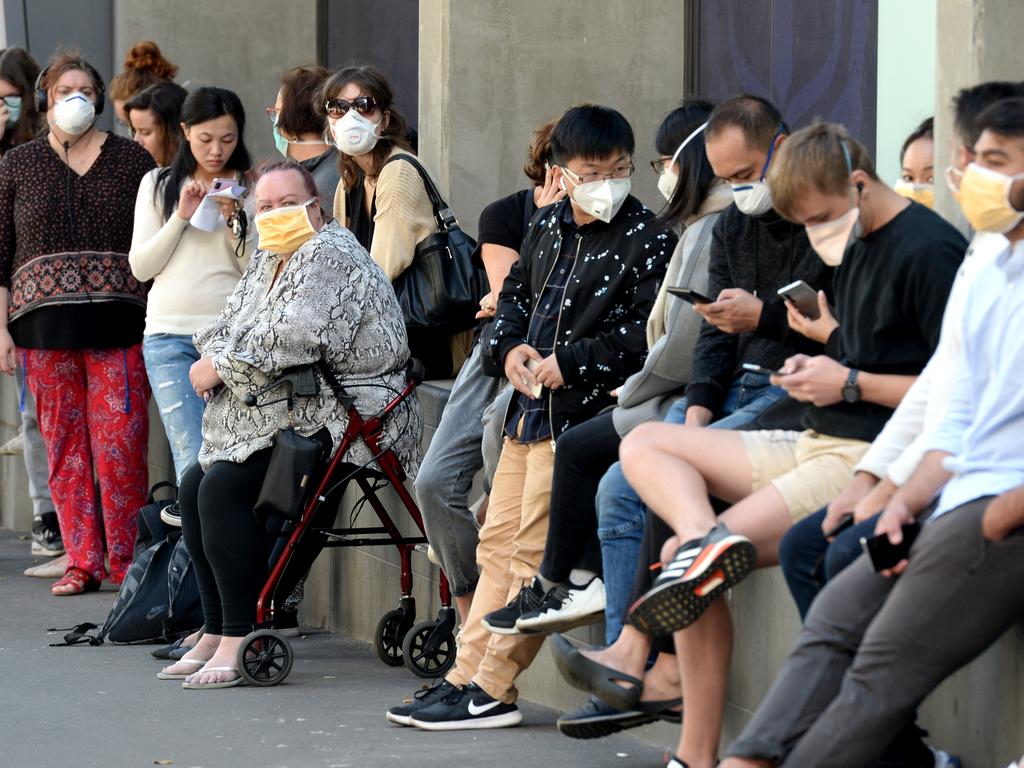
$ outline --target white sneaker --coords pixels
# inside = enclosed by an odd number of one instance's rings
[[[961,762],[959,758],[935,747],[929,747],[934,757],[934,768],[961,768]]]
[[[19,426],[19,430],[16,435],[1,445],[0,446],[0,455],[19,455],[23,453],[24,447],[24,435],[22,430]]]
[[[426,554],[428,561],[437,566],[440,567],[442,566],[440,559],[432,546],[428,544]]]
[[[563,632],[574,627],[596,623],[603,619],[605,604],[605,590],[602,580],[595,576],[585,585],[579,586],[568,582],[556,585],[545,594],[541,606],[535,610],[524,614],[516,621],[516,629],[522,634],[546,634],[556,632]]]

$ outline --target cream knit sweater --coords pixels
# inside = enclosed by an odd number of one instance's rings
[[[250,241],[243,246],[241,259],[234,254],[238,242],[227,227],[220,226],[212,232],[205,232],[194,227],[174,213],[164,222],[160,202],[153,197],[158,169],[153,169],[142,179],[136,201],[133,236],[128,264],[139,281],[153,281],[148,296],[145,335],[164,333],[191,336],[197,329],[215,321],[236,286],[249,260]],[[248,240],[254,240],[254,227],[250,212]]]

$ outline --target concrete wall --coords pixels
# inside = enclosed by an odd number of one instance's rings
[[[892,185],[900,176],[899,152],[905,139],[923,119],[934,114],[936,45],[937,0],[891,0],[878,3],[877,124],[875,162],[880,178]]]
[[[646,160],[654,158],[653,136],[661,120],[683,96],[683,0],[640,0],[594,3],[587,0],[515,0],[420,0],[420,153],[446,192],[463,226],[475,233],[479,212],[487,204],[528,184],[521,170],[533,129],[580,102],[591,101],[619,109],[633,125],[637,144],[634,192],[645,204],[656,208],[664,204]]]
[[[936,122],[935,146],[937,171],[941,173],[949,161],[950,143],[953,135],[951,99],[961,88],[990,80],[1020,80],[1024,75],[1024,48],[1021,44],[1020,30],[1024,27],[1024,4],[1017,0],[938,0],[936,48],[938,52],[935,86]],[[936,183],[937,210],[951,220],[958,222],[966,231],[966,223],[944,183]]]
[[[317,0],[291,0],[284,4],[271,0],[248,0],[244,3],[211,3],[200,0],[175,0],[169,3],[150,0],[116,0],[114,18],[115,61],[121,61],[124,53],[138,40],[151,39],[157,42],[165,56],[180,67],[177,81],[192,88],[202,85],[218,85],[235,91],[242,100],[247,118],[246,143],[256,159],[263,159],[276,155],[269,121],[263,110],[274,103],[281,74],[289,67],[317,62]]]

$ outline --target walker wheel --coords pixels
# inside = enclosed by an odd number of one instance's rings
[[[272,630],[264,629],[250,633],[244,640],[238,651],[237,664],[240,675],[249,684],[257,686],[273,686],[282,682],[291,671],[294,656],[292,648],[288,640]]]
[[[441,622],[437,620],[426,620],[412,627],[406,635],[402,647],[405,664],[415,675],[425,678],[435,678],[443,676],[455,663],[457,650],[455,638],[450,628],[441,627]]]
[[[403,662],[403,641],[406,635],[409,622],[403,610],[399,608],[385,613],[376,626],[374,643],[376,652],[381,661],[390,666],[401,666]]]

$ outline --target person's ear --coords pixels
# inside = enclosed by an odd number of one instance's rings
[[[788,138],[788,134],[780,133],[776,138],[774,142],[773,149],[773,154],[778,152],[783,142]]]
[[[870,176],[863,169],[855,169],[850,177],[850,181],[855,187],[860,194],[864,195],[871,180]]]
[[[190,141],[190,128],[183,122],[181,122],[180,125],[185,141]]]
[[[954,164],[958,169],[963,170],[974,160],[974,154],[973,149],[962,143],[960,143],[955,153]]]
[[[381,118],[379,131],[382,133],[388,128],[390,121],[390,110],[385,110]]]
[[[550,167],[555,181],[559,188],[567,192],[569,191],[568,184],[572,183],[572,181],[564,171],[562,167],[552,162]]]

